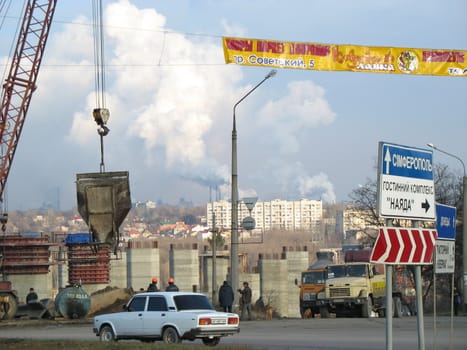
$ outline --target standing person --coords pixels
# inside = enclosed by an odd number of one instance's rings
[[[159,289],[157,285],[158,281],[158,279],[157,277],[153,277],[152,280],[147,289],[147,292],[158,292],[159,290]]]
[[[222,307],[224,312],[232,312],[232,306],[234,298],[234,293],[232,287],[229,285],[227,281],[224,281],[222,286],[220,287],[219,292],[219,303],[221,307]]]
[[[251,303],[252,297],[252,292],[250,287],[249,286],[248,282],[243,282],[243,291],[242,289],[238,289],[238,291],[241,295],[241,300],[242,308],[240,320],[244,320],[245,313],[245,309],[248,313],[248,320],[252,320],[252,315],[251,317],[252,311],[252,307]]]
[[[33,302],[37,302],[38,300],[38,296],[34,289],[34,288],[31,287],[29,290],[29,292],[26,297],[26,303],[28,304]]]
[[[168,280],[168,285],[165,290],[168,291],[179,291],[179,288],[175,285],[174,280],[174,278],[170,277]]]

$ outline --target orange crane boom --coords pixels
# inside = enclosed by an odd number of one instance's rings
[[[4,191],[9,173],[33,93],[36,87],[36,82],[56,6],[57,0],[29,0],[26,6],[24,15],[9,73],[3,86],[0,120],[0,201],[3,202]]]

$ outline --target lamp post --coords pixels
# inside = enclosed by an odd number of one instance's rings
[[[455,155],[438,148],[433,143],[429,143],[426,145],[433,149],[445,154],[458,160],[462,164],[463,170],[463,217],[462,221],[463,227],[463,294],[464,299],[467,291],[467,176],[465,164],[461,158]]]
[[[263,79],[239,100],[234,104],[233,110],[232,146],[231,191],[231,244],[230,267],[230,281],[232,288],[236,291],[239,286],[238,257],[238,193],[237,170],[237,142],[236,119],[236,107],[247,97],[268,79],[274,76],[278,72],[275,70],[271,70]],[[235,293],[235,300],[238,300],[237,293]]]

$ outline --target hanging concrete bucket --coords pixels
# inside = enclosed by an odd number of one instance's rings
[[[106,243],[115,246],[119,239],[119,228],[131,208],[131,202],[129,184],[129,172],[104,172],[102,173],[85,173],[76,175],[78,211],[83,219],[87,224],[92,235],[93,240],[99,243]]]

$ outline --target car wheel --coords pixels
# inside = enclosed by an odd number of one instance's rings
[[[214,346],[218,345],[220,341],[220,337],[214,337],[212,338],[202,338],[202,341],[204,345],[210,346]]]
[[[164,329],[162,336],[163,342],[166,344],[176,344],[181,342],[180,338],[176,329],[172,327],[168,327]]]
[[[99,337],[100,341],[107,342],[116,341],[116,338],[114,333],[111,327],[107,325],[102,327],[99,333]]]

